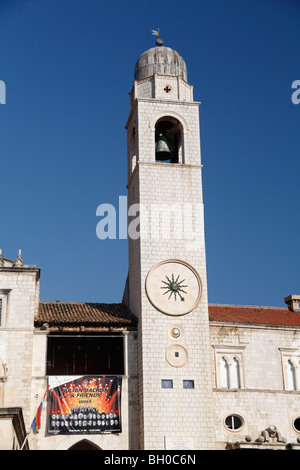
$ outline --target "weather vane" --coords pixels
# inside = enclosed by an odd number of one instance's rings
[[[161,38],[160,37],[160,33],[159,28],[156,30],[152,30],[152,35],[153,35],[157,36],[156,43],[157,46],[162,46],[163,44],[163,42]]]

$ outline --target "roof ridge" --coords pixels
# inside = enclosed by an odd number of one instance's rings
[[[250,305],[245,305],[227,304],[213,304],[209,303],[208,306],[222,307],[239,308],[248,308],[267,309],[271,309],[288,310],[286,307],[270,306]]]
[[[127,306],[121,302],[88,302],[83,301],[79,302],[69,301],[50,301],[40,300],[39,303],[48,304],[72,304],[76,305],[80,304],[82,305],[87,304],[92,305],[90,304],[98,305],[96,304],[105,305],[122,305]]]

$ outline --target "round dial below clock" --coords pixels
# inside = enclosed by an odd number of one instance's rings
[[[196,307],[200,299],[201,293],[201,280],[196,270],[186,263],[178,260],[166,260],[153,267],[149,272],[146,281],[146,291],[149,299],[153,306],[160,311],[169,315],[183,315],[188,313]]]

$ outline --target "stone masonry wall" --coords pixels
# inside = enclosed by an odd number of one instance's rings
[[[2,406],[7,407],[22,406],[26,425],[30,425],[30,418],[32,419],[30,406],[31,388],[33,342],[33,334],[34,314],[37,307],[36,305],[37,293],[39,289],[38,278],[39,271],[35,268],[0,268],[0,288],[2,292],[6,292],[6,308],[0,330],[0,362],[5,365],[6,375],[6,380],[3,385]]]
[[[217,447],[224,448],[227,442],[233,442],[244,439],[246,435],[252,436],[254,440],[259,436],[260,432],[270,425],[275,425],[288,442],[295,442],[300,435],[293,425],[295,418],[300,417],[299,390],[294,391],[286,389],[287,385],[284,378],[286,364],[282,355],[282,350],[289,351],[292,358],[296,353],[299,357],[300,345],[300,333],[299,329],[280,327],[272,327],[233,325],[224,325],[211,324],[210,328],[211,342],[211,355],[215,404],[215,422]],[[231,346],[233,352],[242,346],[244,348],[241,369],[244,379],[244,385],[239,389],[227,390],[217,386],[217,365],[215,359],[214,348],[217,346]],[[230,414],[237,414],[243,418],[244,422],[242,428],[236,431],[230,431],[224,424],[224,418]]]

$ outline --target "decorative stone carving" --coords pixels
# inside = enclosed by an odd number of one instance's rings
[[[275,425],[269,425],[267,429],[262,430],[259,436],[255,439],[250,435],[246,435],[244,440],[238,441],[234,443],[228,443],[226,449],[253,449],[257,448],[272,449],[276,449],[281,450],[291,448],[296,449],[300,449],[300,439],[295,443],[287,443],[287,439],[281,434]]]
[[[287,439],[281,435],[281,434],[277,429],[275,425],[270,425],[267,429],[263,430],[257,440],[259,442],[279,442],[286,443]]]
[[[19,250],[17,260],[14,262],[13,267],[21,267],[25,264],[24,263],[22,259],[22,255],[21,250]]]

